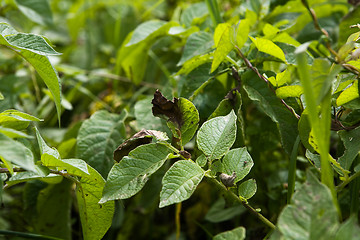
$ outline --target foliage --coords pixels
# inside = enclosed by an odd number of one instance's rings
[[[161,1],[146,0],[124,1],[16,0],[0,2],[0,151],[1,201],[5,207],[0,215],[1,235],[50,239],[357,239],[360,234],[358,225],[359,203],[360,102],[359,98],[360,54],[360,6],[357,1],[290,0],[218,1]]]

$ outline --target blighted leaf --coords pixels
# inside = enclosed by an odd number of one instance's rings
[[[101,204],[99,202],[102,196],[103,189],[105,184],[105,181],[99,173],[94,169],[90,166],[87,165],[89,174],[85,174],[85,173],[81,176],[79,184],[77,184],[76,195],[79,210],[82,229],[84,239],[101,239],[105,234],[110,227],[111,226],[114,212],[114,201],[112,201]]]
[[[199,114],[196,108],[193,103],[188,100],[184,98],[175,98],[171,101],[167,99],[163,96],[159,90],[157,90],[152,101],[153,107],[152,109],[154,116],[163,117],[168,120],[168,125],[172,131],[173,135],[177,138],[181,140],[181,145],[184,145],[191,140],[195,133],[198,127],[199,118]]]
[[[229,231],[223,232],[214,236],[213,240],[241,240],[245,239],[245,228],[243,227],[239,227]]]
[[[124,111],[120,114],[113,114],[103,110],[94,113],[90,118],[84,121],[79,130],[77,138],[77,142],[76,157],[84,160],[102,174],[102,176],[107,176],[108,173],[114,162],[113,157],[114,149],[122,143],[126,138],[124,120],[128,114]]]
[[[246,199],[250,199],[256,192],[257,191],[257,187],[256,180],[254,179],[250,179],[246,181],[242,183],[241,183],[238,189],[238,195]]]
[[[235,184],[239,181],[243,179],[250,171],[254,164],[252,159],[249,153],[247,152],[246,147],[242,147],[244,148],[239,148],[233,149],[226,153],[222,160],[222,166],[224,173],[231,174],[234,172],[236,173],[236,178],[234,181]]]
[[[338,160],[341,166],[347,170],[349,170],[354,160],[359,153],[360,149],[360,126],[355,129],[350,131],[340,131],[339,134],[340,137],[343,142],[345,149],[344,153]]]
[[[163,178],[162,183],[163,186],[160,195],[160,203],[159,207],[161,208],[172,204],[181,202],[187,200],[192,195],[195,190],[197,186],[201,181],[204,176],[205,172],[202,168],[192,161],[188,160],[181,160],[173,164],[171,168],[167,171]]]
[[[114,151],[114,159],[118,162],[125,156],[129,154],[130,151],[141,145],[147,144],[151,143],[153,138],[157,140],[164,141],[168,140],[168,138],[165,133],[159,131],[153,130],[141,130],[123,143]]]
[[[242,213],[246,210],[245,209],[242,205],[238,205],[232,206],[230,207],[226,206],[226,202],[224,198],[220,197],[210,208],[208,212],[206,213],[205,218],[206,220],[210,222],[215,223],[221,222],[229,220]]]
[[[229,175],[225,173],[221,173],[219,177],[221,181],[226,187],[230,187],[234,186],[234,182],[236,177],[236,173],[234,170],[232,174],[233,175]]]
[[[250,38],[255,45],[258,50],[262,52],[266,53],[279,59],[286,63],[286,61],[284,53],[280,47],[279,47],[270,40],[262,38],[256,38],[250,37]]]
[[[236,135],[236,120],[237,118],[233,110],[227,115],[222,117],[217,117],[210,120],[204,123],[199,130],[197,136],[197,143],[199,148],[209,159],[211,161],[215,159],[218,159],[224,155],[228,151],[235,141]],[[227,173],[232,174],[232,171]]]
[[[141,190],[151,175],[155,172],[164,164],[168,157],[172,152],[167,146],[154,143],[141,145],[129,153],[129,156],[124,157],[119,163],[114,165],[109,173],[100,203],[103,203],[111,200],[128,198],[134,195]]]
[[[308,240],[309,239],[334,239],[334,235],[338,227],[338,216],[336,208],[332,200],[330,190],[324,185],[319,182],[314,175],[308,172],[307,182],[302,185],[302,186],[293,196],[291,204],[286,206],[280,215],[277,226],[286,239]]]
[[[297,85],[293,85],[291,86],[284,86],[277,89],[276,88],[276,93],[277,97],[282,98],[295,97],[299,97],[303,94],[303,90],[302,86]]]

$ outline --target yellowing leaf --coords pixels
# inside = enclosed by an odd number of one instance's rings
[[[217,39],[217,31],[215,31],[214,42],[215,40],[215,46],[217,41],[218,41],[217,48],[215,51],[214,56],[213,62],[211,68],[211,72],[212,72],[217,69],[217,68],[220,64],[226,57],[229,52],[234,48],[233,44],[231,40],[232,27],[231,26],[227,24],[226,27],[222,33],[220,40],[218,40]],[[218,30],[219,31],[223,29]]]
[[[276,76],[276,78],[272,77],[269,78],[270,83],[274,86],[278,87],[291,82],[291,72],[287,69],[282,72],[278,73]]]
[[[300,97],[301,94],[303,94],[303,88],[301,86],[297,85],[292,85],[294,86],[287,86],[281,87],[277,89],[276,90],[276,94],[279,98],[296,97]]]
[[[215,47],[217,47],[220,40],[225,30],[231,26],[227,23],[221,23],[223,24],[219,24],[216,28],[214,34],[214,41]]]
[[[336,101],[337,106],[339,106],[349,102],[359,97],[358,85],[358,81],[355,81],[353,85],[342,92],[339,96]]]
[[[262,38],[256,38],[250,37],[250,38],[255,45],[258,50],[262,52],[266,53],[279,59],[286,63],[286,61],[284,53],[280,47],[279,47],[270,40]]]
[[[250,20],[248,19],[244,19],[242,20],[241,20],[238,26],[237,32],[236,35],[236,41],[237,47],[241,48],[245,43],[247,40],[250,29]]]

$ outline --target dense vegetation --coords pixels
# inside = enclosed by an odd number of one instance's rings
[[[360,1],[286,0],[222,1],[128,0],[6,0],[0,2],[0,162],[1,191],[0,236],[16,239],[28,238],[47,239],[339,239],[359,239],[360,141],[360,101],[359,97],[360,55]]]

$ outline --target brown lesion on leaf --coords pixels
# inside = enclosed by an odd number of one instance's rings
[[[179,99],[174,97],[172,101],[163,96],[161,92],[157,89],[152,100],[153,108],[152,106],[152,111],[153,115],[157,117],[164,118],[168,121],[170,121],[174,123],[180,129],[183,123],[182,116],[178,103]]]

